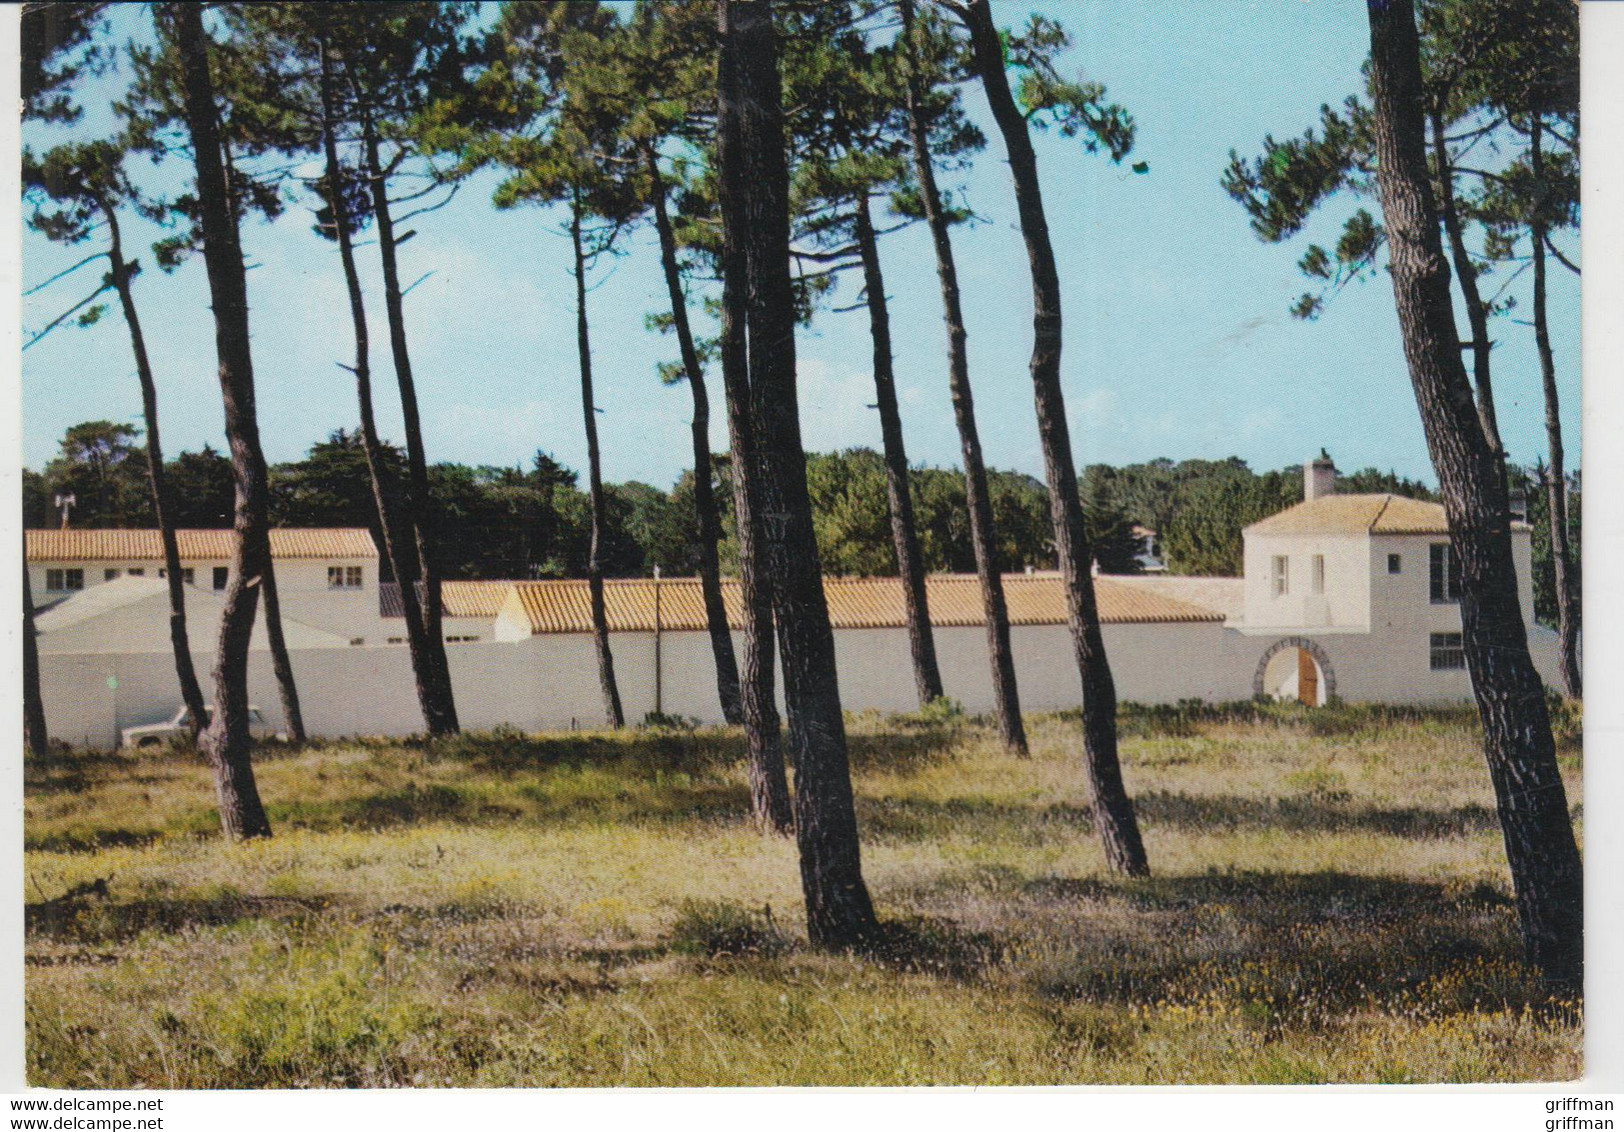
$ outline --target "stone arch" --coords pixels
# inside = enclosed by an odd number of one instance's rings
[[[1335,672],[1328,654],[1319,643],[1309,638],[1294,636],[1277,640],[1264,651],[1254,672],[1253,693],[1255,698],[1264,698],[1267,694],[1265,686],[1265,675],[1270,662],[1275,656],[1287,649],[1300,649],[1310,654],[1318,665],[1323,678],[1323,687],[1326,703],[1330,702],[1336,695],[1337,689]]]

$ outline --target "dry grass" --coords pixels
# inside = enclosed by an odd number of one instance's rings
[[[335,744],[264,755],[258,769],[277,837],[234,847],[217,840],[208,775],[184,752],[126,757],[67,756],[29,769],[26,829],[29,882],[27,1019],[30,1081],[47,1086],[602,1085],[1455,1081],[1561,1079],[1581,1073],[1578,1004],[1549,1001],[1519,957],[1491,798],[1469,714],[1338,711],[1129,712],[1124,721],[1125,776],[1138,804],[1156,877],[1128,882],[1103,871],[1070,720],[1034,720],[1034,758],[1011,762],[973,722],[855,718],[852,729],[866,874],[890,936],[881,955],[823,956],[805,946],[793,845],[750,832],[737,736],[724,732],[469,737],[438,744]],[[1562,761],[1578,798],[1577,736],[1568,734]]]

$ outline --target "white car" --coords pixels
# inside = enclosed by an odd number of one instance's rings
[[[183,704],[168,721],[129,728],[121,730],[121,746],[132,748],[151,747],[170,741],[188,733],[190,729],[189,709]],[[276,731],[271,727],[258,707],[249,705],[250,734],[257,739],[272,738],[285,741],[287,737],[285,733]],[[212,717],[213,705],[207,705],[206,710],[205,727]]]

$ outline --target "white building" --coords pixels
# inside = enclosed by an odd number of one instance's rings
[[[366,528],[272,529],[269,538],[283,617],[307,623],[360,644],[373,643],[379,629],[378,552]],[[25,556],[36,608],[47,608],[98,585],[126,577],[163,579],[166,573],[160,533],[155,529],[129,530],[62,529],[25,531]],[[228,529],[180,529],[176,533],[183,579],[191,588],[219,594],[227,588],[236,533]],[[160,637],[167,644],[166,627]],[[143,641],[131,638],[132,647]]]
[[[1322,703],[1334,696],[1350,702],[1441,703],[1470,698],[1444,508],[1393,495],[1338,495],[1329,460],[1305,468],[1305,501],[1245,529],[1244,577],[1102,576],[1093,581],[1118,698],[1138,702],[1233,701],[1260,695]],[[167,636],[167,598],[155,577],[162,554],[151,531],[30,531],[27,540],[31,582],[48,609],[39,619],[43,691],[54,734],[90,745],[110,746],[119,728],[166,718],[179,701]],[[377,584],[377,554],[365,530],[272,532],[279,585],[307,726],[312,735],[408,734],[422,729],[397,591]],[[509,725],[534,731],[598,725],[602,719],[586,581],[445,582],[445,634],[460,718],[467,728]],[[618,685],[629,721],[653,712],[721,722],[711,648],[697,579],[609,580],[606,599]],[[843,704],[849,710],[909,711],[917,708],[900,583],[894,578],[829,578],[826,584]],[[1021,705],[1030,712],[1076,707],[1080,691],[1060,576],[1038,573],[1005,576]],[[973,713],[993,710],[979,588],[974,575],[943,575],[926,583],[945,693]],[[184,532],[181,558],[192,574],[188,612],[200,672],[208,672],[231,532]],[[1530,528],[1514,521],[1513,546],[1531,653],[1548,685],[1559,682],[1557,635],[1532,623]],[[251,697],[271,715],[278,702],[268,662],[254,660]],[[726,581],[723,595],[741,655],[738,586]]]

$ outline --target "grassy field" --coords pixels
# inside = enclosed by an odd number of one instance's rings
[[[975,723],[857,718],[851,728],[866,876],[890,936],[883,954],[823,955],[806,947],[793,844],[751,832],[738,737],[723,731],[469,736],[442,743],[321,744],[261,756],[258,773],[277,836],[236,847],[219,841],[208,776],[192,754],[66,755],[27,768],[27,1036],[30,1082],[54,1087],[126,1087],[1410,1082],[1567,1079],[1581,1074],[1579,1004],[1549,1001],[1521,963],[1491,795],[1469,712],[1387,713],[1350,709],[1126,713],[1122,756],[1156,876],[1128,881],[1107,874],[1093,833],[1074,720],[1033,719],[1034,758],[1010,761]],[[1572,801],[1579,800],[1579,740],[1566,723],[1561,755]]]

